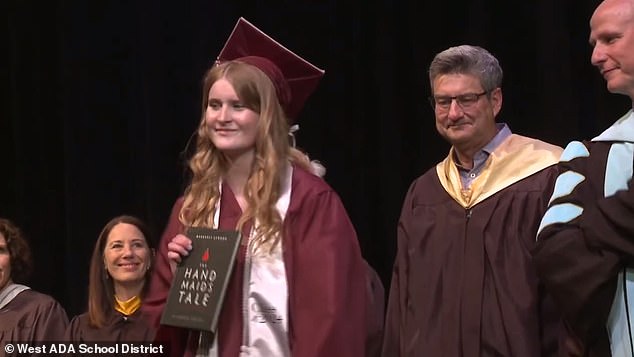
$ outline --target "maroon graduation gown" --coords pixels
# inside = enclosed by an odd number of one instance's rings
[[[283,226],[283,254],[288,283],[289,325],[289,342],[292,355],[296,357],[327,356],[364,356],[366,329],[366,271],[354,229],[338,196],[323,180],[298,167],[293,168],[291,200]],[[169,223],[162,237],[149,290],[142,308],[153,317],[153,322],[158,325],[172,279],[167,256],[167,244],[175,235],[185,230],[178,220],[178,214],[182,205],[180,198],[173,207]],[[241,306],[243,257],[236,265],[230,281],[218,328],[220,351],[220,357],[238,356],[242,337],[242,318]],[[157,333],[157,341],[169,341],[172,356],[194,356],[197,343],[195,334],[183,329],[163,327]],[[221,202],[220,229],[234,229],[241,211],[231,192],[225,185]]]

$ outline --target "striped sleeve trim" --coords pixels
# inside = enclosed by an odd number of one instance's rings
[[[555,183],[554,190],[549,202],[549,206],[555,200],[570,194],[579,184],[585,180],[585,176],[579,173],[572,171],[568,171],[559,175]]]
[[[542,220],[538,232],[538,236],[543,229],[550,225],[558,223],[567,223],[571,221],[580,216],[583,211],[583,208],[577,205],[570,203],[564,203],[551,206],[546,212]]]
[[[576,158],[583,157],[589,157],[590,154],[586,146],[582,143],[578,141],[571,141],[567,146],[562,154],[560,158],[560,162],[568,162]]]

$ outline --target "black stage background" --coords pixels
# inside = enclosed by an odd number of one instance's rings
[[[222,46],[240,15],[328,72],[301,115],[298,142],[313,158],[321,160],[328,168],[327,180],[341,196],[357,231],[364,255],[380,274],[387,288],[395,250],[395,232],[402,201],[410,182],[444,157],[448,148],[435,131],[433,113],[426,100],[430,92],[425,70],[435,53],[453,45],[468,43],[484,46],[498,57],[505,71],[504,104],[499,120],[509,123],[513,131],[563,145],[573,138],[592,138],[628,109],[629,101],[625,97],[608,94],[602,79],[589,63],[588,20],[598,0],[470,1],[327,0],[247,1],[52,1],[10,0],[0,5],[6,14],[5,53],[1,73],[7,87],[0,122],[0,215],[16,222],[30,238],[36,259],[36,272],[30,285],[59,299],[71,316],[84,310],[89,256],[101,227],[112,217],[123,213],[136,214],[148,222],[158,239],[173,203],[184,187],[182,152],[199,119],[201,77]]]

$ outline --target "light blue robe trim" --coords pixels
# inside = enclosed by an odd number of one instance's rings
[[[632,331],[631,327],[634,323],[631,309],[634,304],[634,274],[631,269],[625,269],[618,274],[617,287],[610,313],[608,317],[607,324],[611,350],[613,357],[633,357],[634,343],[632,340]]]
[[[578,217],[583,212],[583,208],[573,204],[568,203],[550,206],[542,218],[537,235],[546,227],[555,223],[566,223]],[[549,205],[556,199],[570,193],[581,182],[586,178],[584,176],[572,171],[568,171],[559,175],[556,181],[553,193],[549,201]],[[565,148],[560,157],[560,162],[565,162],[570,161],[576,158],[589,156],[589,152],[585,145],[578,141],[572,141]]]
[[[570,194],[579,184],[585,180],[585,176],[582,175],[574,171],[568,171],[559,175],[556,181],[554,188],[553,193],[549,202],[549,206],[554,200]]]
[[[630,143],[623,143],[619,144],[613,144],[610,149],[606,166],[606,170],[604,190],[605,198],[614,195],[617,191],[627,189],[627,183],[632,176],[633,170],[632,163],[634,159],[634,144]]]
[[[598,136],[592,139],[592,141],[615,141],[634,142],[634,111],[630,110],[624,115],[619,119],[611,126]]]
[[[634,326],[634,283],[634,269],[627,268],[619,273],[617,288],[611,310],[608,317],[607,326],[612,354],[615,357],[630,357],[634,356],[634,344],[632,327]],[[617,191],[627,189],[627,184],[633,173],[632,163],[634,159],[634,144],[625,142],[613,144],[610,149],[606,166],[606,171],[604,187],[604,195],[607,197],[614,195]]]
[[[547,210],[542,219],[540,226],[538,230],[538,234],[546,227],[552,224],[559,223],[567,223],[580,216],[583,211],[583,208],[577,205],[570,203],[563,203],[552,206]]]
[[[630,344],[629,356],[634,355],[634,341],[632,333],[632,326],[634,326],[634,312],[631,310],[634,305],[634,269],[625,269],[626,275],[625,281],[626,289],[626,294],[625,298],[627,302],[629,310],[628,309],[629,325],[629,330],[630,334],[629,338]]]
[[[580,157],[589,157],[589,153],[588,150],[584,144],[578,141],[572,141],[567,145],[560,158],[559,162],[567,162]]]

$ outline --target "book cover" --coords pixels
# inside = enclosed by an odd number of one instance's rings
[[[192,227],[185,233],[192,241],[192,249],[189,255],[183,259],[177,268],[168,296],[167,302],[161,318],[161,324],[198,330],[215,332],[226,291],[240,243],[240,235],[238,231],[225,231],[201,227]]]

